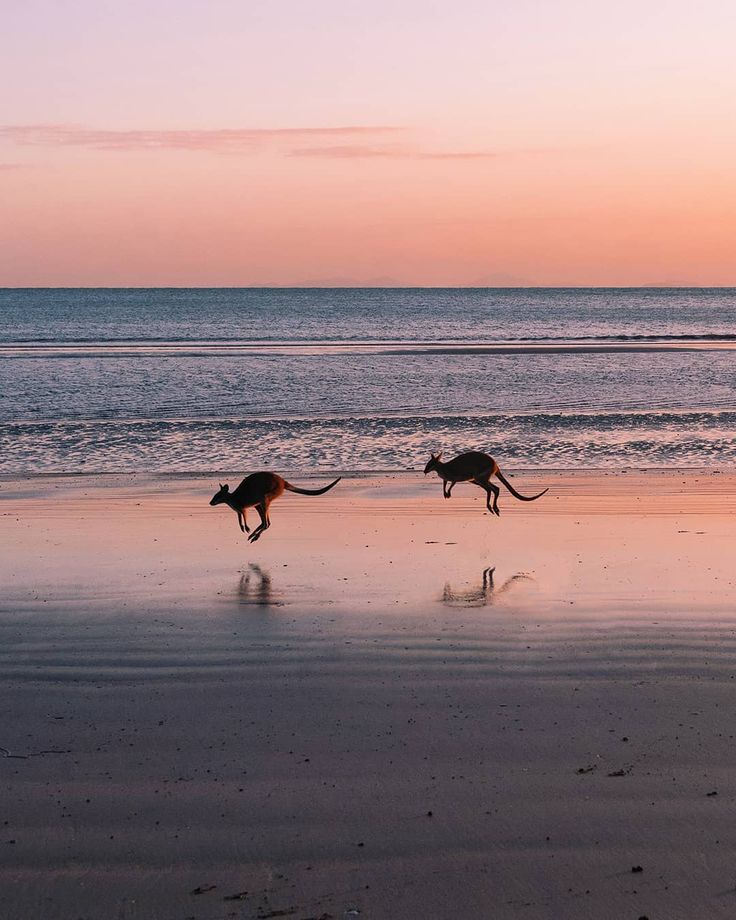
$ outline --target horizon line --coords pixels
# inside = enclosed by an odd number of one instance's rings
[[[92,284],[67,285],[0,285],[0,291],[16,291],[37,290],[41,291],[66,290],[273,290],[732,290],[736,289],[736,282],[732,284],[597,284],[519,284],[493,285],[471,284],[419,284],[415,283],[375,284],[317,284],[313,283],[261,284],[132,284],[125,285],[115,284],[106,285]]]

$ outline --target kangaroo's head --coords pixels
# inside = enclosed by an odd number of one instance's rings
[[[429,460],[426,465],[424,471],[425,475],[434,470],[438,469],[440,459],[442,455],[441,451],[435,455],[432,453]]]
[[[219,484],[220,486],[219,490],[213,497],[209,503],[212,506],[227,502],[229,495],[229,486],[226,484]]]

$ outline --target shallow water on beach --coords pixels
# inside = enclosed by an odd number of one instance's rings
[[[736,290],[697,290],[245,289],[244,290],[0,290],[0,472],[147,471],[247,470],[266,465],[283,469],[409,469],[423,466],[429,450],[459,451],[471,447],[491,452],[503,463],[528,467],[725,466],[736,460]]]

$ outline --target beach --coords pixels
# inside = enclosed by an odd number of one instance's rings
[[[736,907],[732,705],[736,684],[736,582],[732,561],[736,530],[736,475],[712,470],[615,470],[604,472],[517,470],[513,482],[521,492],[551,491],[528,506],[502,492],[500,519],[485,514],[483,492],[460,484],[445,502],[438,479],[415,473],[347,474],[333,491],[318,498],[287,494],[272,506],[272,527],[257,544],[248,545],[230,509],[207,507],[220,482],[238,483],[235,474],[30,476],[0,480],[2,631],[0,767],[3,791],[0,887],[5,918],[411,918],[662,918],[731,917]],[[316,487],[332,479],[286,473],[297,484]]]
[[[39,2],[3,7],[5,99],[0,134],[0,920],[734,920],[736,916],[736,220],[732,4],[431,3]]]

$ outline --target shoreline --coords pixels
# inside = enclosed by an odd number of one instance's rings
[[[721,466],[647,466],[610,464],[606,467],[585,467],[581,468],[504,466],[502,471],[512,478],[525,476],[536,478],[548,476],[557,479],[606,479],[616,476],[642,476],[667,480],[672,477],[694,475],[705,477],[717,476],[736,477],[736,468],[728,464]],[[117,480],[143,483],[176,481],[189,482],[220,477],[243,478],[256,469],[213,468],[208,470],[162,471],[84,471],[30,471],[0,472],[0,484],[40,480],[71,481],[101,479],[110,484]],[[367,470],[335,468],[313,469],[277,468],[279,475],[316,481],[325,478],[341,477],[347,481],[386,478],[415,479],[432,482],[432,473],[425,479],[422,469],[384,469],[378,468]]]
[[[736,513],[736,469],[701,467],[656,468],[636,467],[601,469],[551,469],[507,467],[504,472],[523,491],[531,492],[546,486],[551,490],[545,498],[529,504],[516,501],[501,485],[501,498],[514,515],[534,515],[592,513],[650,513],[707,512]],[[403,499],[416,501],[409,510],[417,514],[463,515],[470,508],[483,503],[483,492],[469,483],[458,483],[451,502],[441,501],[441,482],[434,472],[426,476],[420,470],[352,471],[334,469],[314,471],[279,470],[280,475],[294,483],[318,484],[327,479],[341,478],[342,484],[330,494],[315,501],[291,493],[286,502],[311,512],[328,509],[331,513],[350,512],[355,499],[374,501],[378,506],[383,493],[399,494]],[[71,499],[76,488],[103,492],[120,490],[122,496],[133,497],[139,489],[149,499],[157,495],[163,499],[168,492],[191,492],[194,508],[207,493],[216,491],[220,481],[228,481],[231,487],[249,474],[240,470],[214,470],[207,472],[70,472],[0,475],[0,502],[21,498],[43,497],[44,483]],[[280,509],[287,507],[282,498],[275,507]]]

